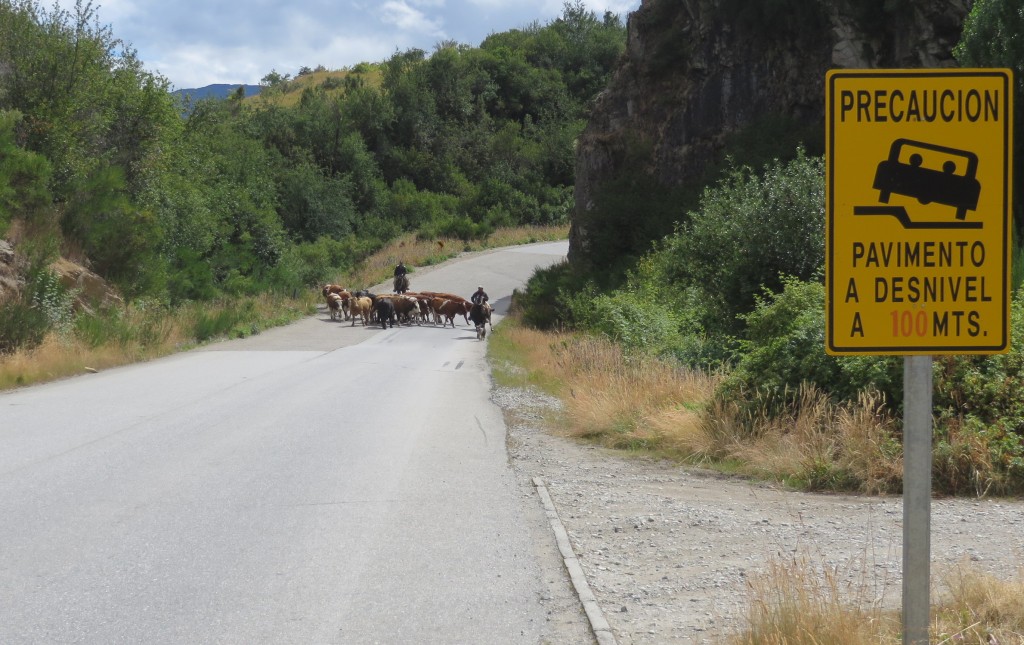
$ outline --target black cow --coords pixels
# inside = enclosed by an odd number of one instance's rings
[[[478,339],[483,339],[486,334],[486,329],[485,324],[490,323],[490,307],[486,302],[479,304],[473,304],[469,312],[469,318],[475,326]]]
[[[374,312],[376,313],[377,319],[381,324],[383,329],[388,328],[389,324],[393,329],[396,315],[394,305],[390,299],[386,298],[379,298],[374,305]]]

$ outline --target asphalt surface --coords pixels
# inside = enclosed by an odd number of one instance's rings
[[[544,519],[523,496],[509,467],[502,414],[490,401],[485,345],[461,319],[455,329],[428,326],[385,329],[333,322],[323,313],[287,327],[147,363],[0,394],[0,545],[0,643],[535,643],[545,639],[545,596],[551,564],[539,556],[534,531]],[[411,275],[412,288],[469,294],[482,283],[496,306],[495,323],[507,309],[510,294],[536,269],[564,258],[564,241],[479,254]]]

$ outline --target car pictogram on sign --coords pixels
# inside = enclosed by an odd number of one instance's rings
[[[976,177],[978,156],[972,152],[914,140],[899,138],[891,144],[888,158],[878,164],[872,188],[879,190],[879,202],[888,204],[892,193],[915,198],[922,204],[934,203],[955,207],[957,220],[965,220],[968,211],[977,210],[981,187]]]

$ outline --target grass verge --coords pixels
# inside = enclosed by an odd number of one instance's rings
[[[740,408],[714,397],[721,375],[692,371],[653,357],[628,353],[604,337],[575,333],[544,332],[528,327],[513,314],[497,331],[489,344],[498,380],[504,384],[537,387],[563,400],[565,419],[557,421],[569,435],[585,438],[610,448],[647,451],[683,462],[702,464],[729,473],[778,482],[801,490],[852,491],[875,494],[900,492],[902,484],[902,453],[895,420],[888,416],[880,396],[865,392],[855,404],[835,404],[824,393],[808,386],[799,392],[792,410],[782,415],[767,409]]]
[[[682,460],[707,451],[700,421],[701,409],[710,399],[717,381],[717,376],[679,369],[666,362],[628,356],[616,345],[602,338],[577,334],[543,332],[524,326],[513,316],[504,320],[492,337],[489,350],[497,381],[504,385],[538,388],[561,399],[565,405],[560,422],[568,435],[590,440],[611,448],[648,451]]]
[[[311,294],[296,299],[266,294],[254,297],[238,297],[210,303],[193,303],[179,308],[171,309],[149,301],[138,301],[125,306],[77,316],[68,328],[48,333],[41,345],[29,350],[19,350],[0,357],[0,390],[39,383],[98,370],[149,360],[193,347],[220,338],[243,338],[273,327],[288,323],[315,312],[315,298]]]

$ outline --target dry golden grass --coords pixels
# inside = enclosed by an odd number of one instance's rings
[[[934,613],[932,642],[971,645],[989,645],[996,643],[1003,645],[1024,645],[1024,570],[1020,570],[1016,580],[1003,580],[978,571],[964,564],[944,572],[940,579],[940,592],[946,597],[935,609]]]
[[[727,640],[730,645],[835,645],[896,644],[901,642],[902,627],[898,610],[877,603],[878,586],[872,583],[869,574],[849,576],[835,567],[821,566],[802,556],[788,560],[771,559],[763,572],[748,581],[748,627]],[[1005,580],[980,571],[966,563],[941,573],[937,601],[933,601],[929,641],[938,645],[1024,645],[1024,571],[1019,572],[1017,579]]]
[[[855,404],[837,404],[817,388],[805,387],[789,398],[794,401],[781,416],[768,399],[751,410],[713,396],[720,382],[719,375],[696,372],[648,356],[625,356],[620,347],[601,337],[533,330],[517,323],[513,315],[491,342],[491,352],[506,364],[515,364],[518,384],[534,384],[559,397],[564,402],[564,419],[558,423],[572,436],[590,439],[612,448],[647,449],[692,462],[699,462],[758,478],[780,481],[814,490],[857,491],[872,494],[899,492],[902,480],[902,453],[896,432],[897,422],[888,414],[881,396],[864,392]]]
[[[806,386],[799,391],[790,410],[782,414],[770,413],[765,408],[742,412],[735,405],[718,401],[707,410],[702,419],[709,444],[708,457],[742,464],[741,471],[758,477],[788,481],[817,490],[854,490],[873,494],[899,491],[902,477],[902,456],[895,435],[895,422],[885,411],[883,403],[877,395],[863,392],[856,404],[837,404],[817,388]]]
[[[855,645],[899,643],[899,617],[873,603],[874,591],[860,576],[853,576],[854,582],[846,582],[850,578],[837,568],[817,565],[804,555],[788,560],[770,559],[764,571],[748,580],[748,627],[728,640],[731,645]]]
[[[619,347],[603,338],[565,333],[547,333],[527,328],[511,321],[500,329],[492,343],[492,357],[514,361],[520,368],[521,380],[541,387],[563,399],[565,431],[572,436],[590,438],[612,448],[647,448],[686,457],[700,450],[704,441],[696,411],[709,400],[717,381],[716,377],[679,368],[652,358],[631,358],[624,355]]]
[[[86,333],[77,334],[70,331],[48,334],[40,346],[0,356],[0,390],[29,385],[148,360],[193,347],[198,344],[195,333],[206,320],[213,320],[226,312],[230,327],[210,338],[248,335],[270,327],[286,323],[313,311],[315,299],[305,294],[297,300],[269,295],[234,299],[219,303],[193,304],[174,310],[166,310],[151,303],[137,303],[119,309],[115,315],[96,321],[97,329],[103,329],[102,342],[88,342]]]
[[[739,472],[763,478],[785,480],[826,489],[858,489],[869,493],[890,492],[899,488],[902,472],[899,446],[894,439],[893,422],[878,397],[865,393],[855,405],[836,405],[823,393],[811,387],[801,390],[791,413],[778,418],[765,410],[741,413],[736,406],[715,401],[713,395],[720,380],[718,375],[692,371],[650,357],[628,356],[615,344],[603,338],[579,334],[543,332],[518,324],[513,317],[491,341],[492,356],[507,364],[515,363],[518,384],[534,384],[563,399],[565,414],[560,423],[568,434],[617,448],[646,448],[690,461],[727,463]],[[515,380],[505,368],[505,381]]]
[[[78,344],[64,341],[56,334],[49,334],[41,345],[31,350],[20,350],[12,354],[0,356],[0,390],[27,384],[43,382],[85,372],[89,369],[107,368],[118,365],[118,358],[122,353],[106,347],[108,351],[92,352]]]
[[[294,78],[287,82],[288,92],[262,91],[258,94],[244,98],[246,105],[261,106],[273,105],[279,107],[295,107],[300,102],[304,89],[314,89],[319,87],[326,81],[330,79],[343,82],[345,78],[351,75],[356,75],[369,87],[379,88],[383,75],[379,68],[371,67],[368,71],[358,74],[349,70],[328,70],[310,73]],[[335,87],[325,90],[328,96],[342,96],[346,91],[342,83]]]
[[[47,335],[42,344],[30,350],[20,350],[12,354],[0,356],[0,390],[50,381],[62,378],[148,360],[171,352],[166,346],[146,347],[135,344],[121,344],[90,347],[75,339],[52,333]]]

